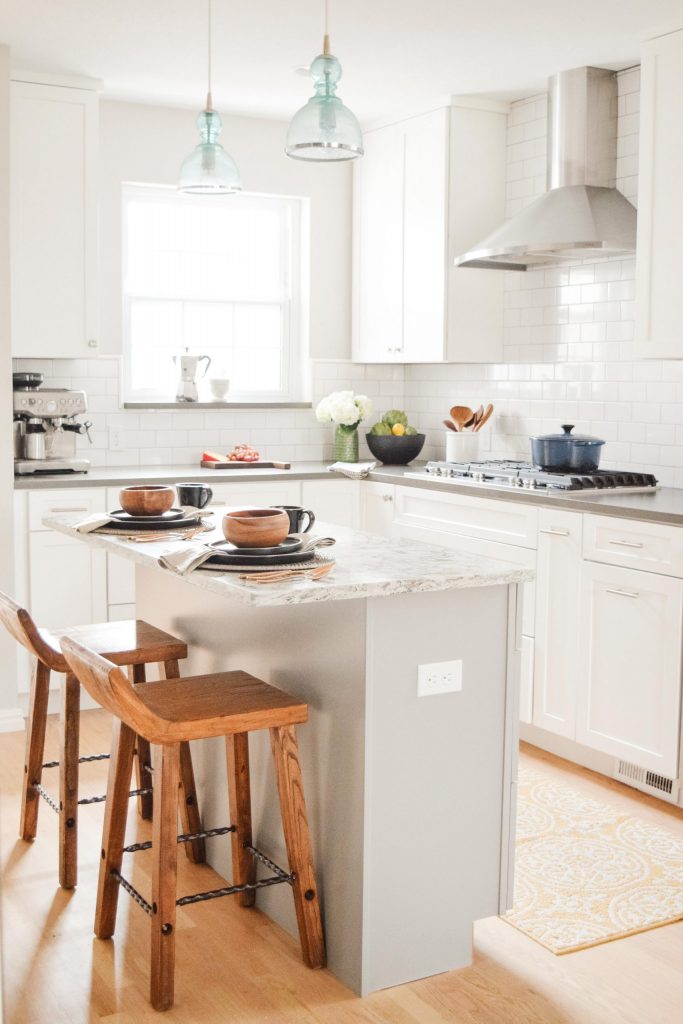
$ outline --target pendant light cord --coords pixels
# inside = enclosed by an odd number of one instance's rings
[[[207,23],[208,27],[207,40],[208,59],[207,62],[208,74],[206,111],[212,111],[212,92],[211,88],[212,80],[212,0],[207,0],[208,10],[208,16]]]
[[[330,54],[330,44],[328,27],[329,15],[329,0],[324,0],[324,29],[323,52],[326,56]]]

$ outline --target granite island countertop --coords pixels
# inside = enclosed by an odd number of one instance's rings
[[[315,534],[335,537],[337,544],[324,552],[334,556],[336,564],[332,572],[318,581],[298,580],[280,584],[258,585],[239,580],[236,573],[199,569],[183,577],[175,576],[189,585],[255,606],[292,605],[326,601],[387,596],[406,593],[431,592],[522,583],[534,579],[533,570],[461,551],[405,540],[395,540],[356,531],[329,523],[318,523]],[[110,553],[118,555],[159,573],[159,585],[163,586],[163,577],[175,575],[158,565],[160,554],[187,547],[187,541],[156,541],[142,544],[96,533],[77,533],[75,526],[83,516],[73,513],[46,516],[43,525]],[[207,543],[223,538],[220,530],[221,512],[219,508],[214,514],[217,529],[201,538]]]

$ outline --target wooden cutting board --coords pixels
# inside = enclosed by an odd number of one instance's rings
[[[223,461],[222,462],[201,460],[201,468],[208,469],[224,470],[237,469],[276,469],[287,470],[291,469],[291,463],[287,462],[273,461],[244,462],[236,461]]]

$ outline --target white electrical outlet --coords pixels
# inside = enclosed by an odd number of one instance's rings
[[[109,429],[109,451],[122,451],[124,447],[123,444],[123,428],[110,426]]]
[[[460,691],[462,690],[462,660],[418,665],[418,679],[417,696],[421,697]]]

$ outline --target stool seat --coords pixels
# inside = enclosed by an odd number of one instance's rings
[[[50,667],[53,671],[68,672],[68,665],[61,651],[61,640],[66,637],[72,638],[117,665],[124,666],[149,664],[186,659],[188,651],[186,643],[143,620],[124,620],[76,626],[53,631],[39,628],[38,633],[52,654]]]
[[[198,739],[304,723],[309,716],[306,703],[243,671],[231,671],[173,679],[138,685],[136,692],[148,709],[163,722],[163,733],[149,738],[156,742]]]

